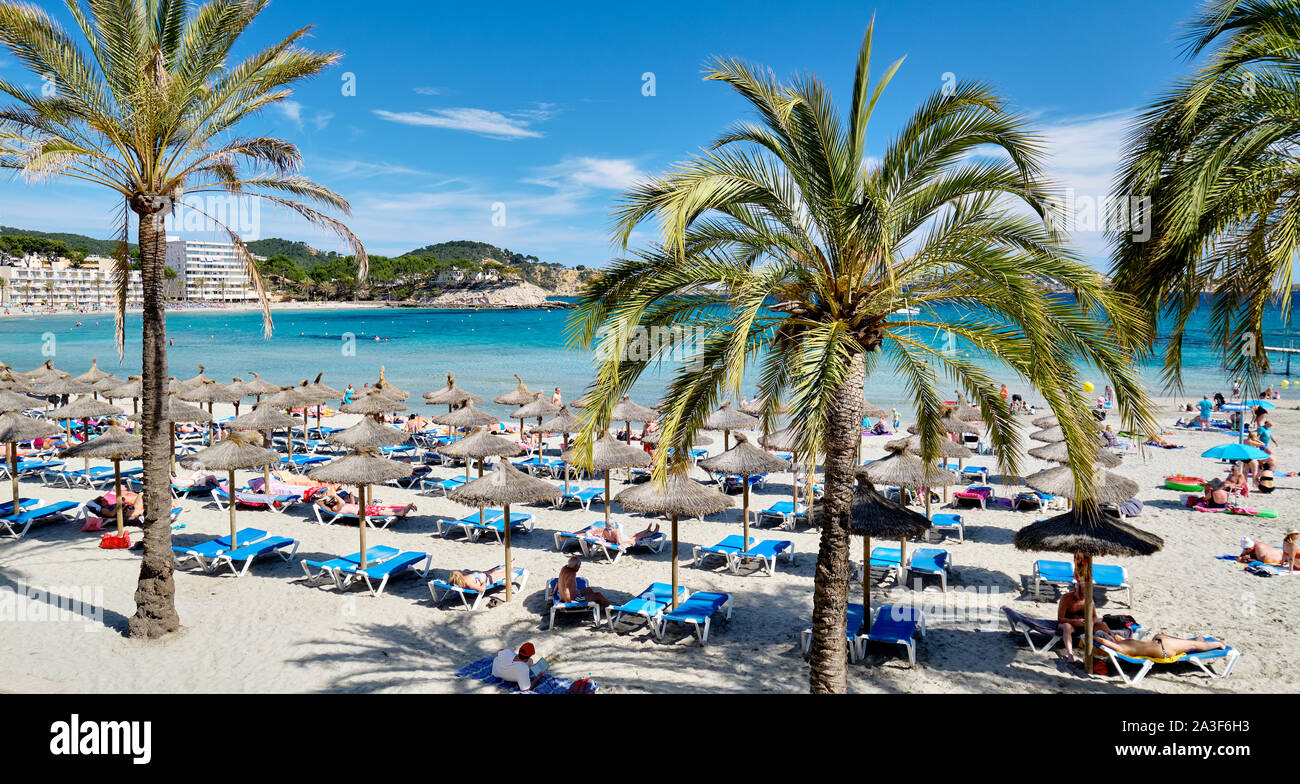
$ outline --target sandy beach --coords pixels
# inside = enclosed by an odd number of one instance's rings
[[[304,586],[298,560],[348,554],[358,549],[356,525],[318,525],[305,503],[283,513],[240,510],[239,522],[302,542],[294,563],[261,559],[243,578],[188,569],[176,572],[176,605],[185,629],[160,643],[124,638],[138,569],[137,553],[98,549],[99,538],[69,521],[37,527],[21,541],[0,540],[0,587],[78,588],[103,597],[103,623],[74,620],[0,623],[0,691],[151,692],[461,692],[497,690],[453,675],[457,669],[506,645],[532,640],[559,677],[595,677],[606,692],[804,692],[808,668],[800,654],[799,634],[809,623],[818,534],[802,526],[795,532],[754,529],[754,536],[793,540],[795,562],[780,562],[775,576],[727,572],[716,559],[701,569],[690,564],[691,546],[712,544],[739,531],[739,495],[734,509],[703,521],[682,521],[682,580],[690,589],[731,593],[735,610],[730,622],[716,621],[707,648],[675,625],[660,643],[644,627],[618,634],[571,617],[546,631],[544,586],[565,561],[554,549],[552,532],[577,530],[601,516],[598,503],[588,512],[532,504],[514,509],[535,516],[535,531],[514,537],[514,562],[532,572],[527,588],[513,603],[470,613],[449,602],[434,608],[425,582],[412,577],[392,583],[383,596]],[[1138,482],[1146,509],[1133,523],[1164,538],[1164,549],[1151,558],[1102,559],[1126,566],[1133,589],[1131,610],[1116,592],[1099,603],[1100,613],[1132,614],[1148,630],[1184,636],[1212,633],[1243,653],[1230,679],[1213,681],[1185,666],[1159,668],[1136,688],[1163,693],[1300,691],[1299,655],[1286,608],[1294,603],[1300,577],[1259,578],[1214,557],[1236,552],[1239,538],[1246,535],[1277,545],[1296,521],[1299,478],[1284,477],[1300,456],[1294,443],[1300,412],[1285,398],[1270,415],[1280,438],[1278,490],[1270,496],[1250,496],[1249,504],[1278,510],[1277,519],[1199,513],[1177,507],[1178,493],[1161,487],[1166,474],[1217,475],[1224,467],[1198,454],[1231,436],[1176,428],[1170,439],[1185,449],[1128,451],[1118,471]],[[1017,551],[1012,534],[1040,513],[965,509],[966,539],[944,538],[955,566],[947,595],[930,579],[921,591],[887,582],[873,592],[873,603],[920,601],[930,617],[915,669],[888,647],[872,647],[865,664],[850,665],[849,691],[946,693],[1113,692],[1127,690],[1117,677],[1086,679],[1051,655],[1034,653],[1009,629],[998,608],[1005,604],[1035,618],[1055,616],[1054,589],[1035,604],[1030,579],[1034,559],[1062,556]],[[491,567],[503,562],[502,546],[435,535],[435,519],[464,517],[470,510],[438,495],[386,487],[374,491],[385,502],[415,502],[417,513],[369,536],[370,543],[432,553],[434,577],[453,569]],[[633,553],[614,564],[588,558],[580,574],[616,601],[627,600],[652,582],[669,580],[668,547],[660,554]],[[177,543],[195,543],[228,532],[228,514],[198,499],[185,501]],[[46,501],[90,499],[96,492],[48,487],[24,480],[21,494]],[[751,499],[755,510],[789,497],[791,476],[775,475]],[[863,458],[882,456],[885,438],[864,438]],[[614,505],[613,513],[638,531],[647,521]],[[1178,415],[1166,399],[1159,420],[1168,427]],[[340,415],[324,423],[343,427],[356,419]],[[1048,465],[1026,457],[1026,474]],[[452,476],[464,470],[435,467],[435,475]],[[853,584],[850,600],[861,601],[861,585]]]

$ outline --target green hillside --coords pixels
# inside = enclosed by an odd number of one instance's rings
[[[108,239],[96,239],[81,234],[48,232],[4,226],[0,226],[0,236],[23,237],[29,237],[56,243],[60,242],[70,249],[83,249],[90,255],[109,256],[116,246],[116,240]],[[131,249],[137,248],[133,243]]]

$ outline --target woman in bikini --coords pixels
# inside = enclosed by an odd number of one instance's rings
[[[1128,656],[1156,659],[1170,659],[1184,654],[1224,649],[1228,646],[1222,640],[1208,640],[1203,637],[1188,639],[1158,633],[1148,640],[1122,639],[1103,632],[1097,632],[1094,637],[1098,643]]]
[[[650,539],[659,533],[659,524],[653,524],[629,538],[625,534],[622,525],[616,520],[611,519],[608,526],[602,529],[597,529],[596,534],[605,540],[617,546],[628,547],[643,545],[644,540]]]
[[[504,579],[506,574],[505,566],[502,565],[486,571],[466,570],[451,571],[447,582],[452,585],[470,590],[481,592],[493,584]]]
[[[321,502],[324,507],[337,514],[356,517],[360,511],[360,507],[346,491],[339,492],[329,487],[321,498]],[[404,517],[416,509],[416,504],[383,504],[376,501],[367,506],[366,512],[368,516],[385,516]]]

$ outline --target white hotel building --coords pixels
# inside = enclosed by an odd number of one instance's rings
[[[52,307],[58,309],[111,309],[116,308],[112,273],[116,262],[111,258],[91,256],[86,258],[77,269],[69,259],[48,259],[30,255],[20,259],[7,262],[0,268],[0,280],[4,281],[0,294],[0,303],[5,307]],[[139,270],[129,272],[128,293],[128,307],[139,307],[142,303],[142,293]]]
[[[166,245],[166,265],[176,271],[186,300],[208,300],[228,302],[240,302],[255,299],[256,291],[251,287],[246,265],[238,256],[233,243],[187,240],[169,236]]]

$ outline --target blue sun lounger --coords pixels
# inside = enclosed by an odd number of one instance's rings
[[[417,574],[421,579],[426,578],[430,570],[432,556],[424,552],[409,551],[361,569],[359,563],[341,568],[340,574],[344,579],[340,587],[344,589],[359,580],[364,581],[371,594],[376,597],[382,594],[389,579],[409,573]],[[423,561],[422,568],[416,565]],[[373,581],[378,581],[377,588]]]
[[[496,581],[481,591],[453,585],[443,580],[435,579],[428,582],[429,589],[435,605],[439,604],[451,594],[456,594],[459,598],[467,611],[477,610],[489,594],[505,589],[505,579]],[[526,568],[515,567],[513,584],[515,590],[523,591],[526,585],[530,573]],[[440,598],[439,590],[443,591]],[[504,567],[500,564],[497,568]]]
[[[574,532],[560,531],[554,532],[554,542],[557,552],[563,552],[571,546],[576,546],[585,553],[584,540],[592,536],[593,531],[604,528],[604,520],[598,520],[589,525]]]
[[[303,499],[300,493],[278,494],[264,494],[249,490],[235,490],[235,497],[236,503],[244,505],[264,507],[269,510],[281,512]],[[214,502],[220,510],[227,511],[229,503],[229,493],[224,489],[220,487],[211,490],[210,494]]]
[[[759,561],[762,571],[769,576],[774,575],[776,568],[776,562],[778,555],[784,554],[789,563],[793,563],[795,551],[793,541],[766,539],[745,550],[727,554],[729,568],[733,574],[739,574],[741,566],[745,563],[751,561]]]
[[[1158,659],[1131,656],[1121,653],[1101,644],[1097,644],[1095,650],[1106,653],[1115,669],[1127,685],[1135,685],[1145,678],[1155,664],[1191,663],[1213,678],[1226,677],[1231,674],[1240,655],[1240,651],[1229,646],[1223,649],[1192,653],[1187,653],[1165,659]],[[1222,673],[1216,673],[1211,667],[1211,663],[1222,658],[1226,663]],[[1137,672],[1131,676],[1123,669],[1122,662],[1138,667]],[[1215,640],[1208,636],[1206,640]]]
[[[693,563],[698,568],[704,560],[711,556],[720,557],[729,564],[731,556],[745,549],[747,545],[751,547],[755,545],[757,541],[754,537],[750,537],[747,544],[741,534],[730,535],[711,547],[703,547],[697,546],[693,548]]]
[[[643,547],[656,553],[661,552],[664,544],[667,540],[667,535],[662,532],[656,532],[631,544],[615,544],[601,536],[596,535],[596,530],[605,528],[602,520],[586,529],[585,535],[579,536],[579,543],[585,555],[602,554],[611,564],[617,563],[623,554],[632,550]]]
[[[876,547],[872,549],[867,572],[873,577],[875,582],[880,582],[892,574],[897,582],[901,582],[902,574],[901,549],[897,547]],[[859,581],[866,578],[861,564],[854,563]]]
[[[329,462],[332,458],[322,455],[316,455],[296,454],[294,455],[281,457],[279,463],[301,469],[322,463]]]
[[[606,609],[606,616],[611,632],[622,622],[624,616],[636,616],[653,629],[662,613],[669,608],[672,589],[669,584],[655,582],[635,597],[621,605],[611,606]],[[690,594],[686,587],[679,585],[677,589],[679,603],[688,598]]]
[[[192,545],[180,546],[176,545],[172,547],[177,568],[182,566],[188,561],[194,561],[206,571],[210,571],[212,567],[209,562],[230,549],[231,544],[229,535]],[[267,537],[267,532],[254,528],[245,528],[237,531],[236,544],[241,547],[263,539]]]
[[[439,479],[435,477],[427,476],[418,481],[422,492],[431,488],[436,488],[441,490],[445,496],[452,490],[465,484],[467,480],[462,476],[457,476],[446,479]]]
[[[792,501],[779,501],[758,514],[756,523],[760,525],[767,519],[774,518],[778,520],[781,527],[795,528],[800,519],[808,523],[807,509],[806,505],[801,503],[796,511]]]
[[[476,516],[471,517],[472,522],[460,525],[466,530],[469,541],[477,541],[486,534],[490,534],[497,543],[502,543],[504,539],[505,523],[503,511],[496,519],[490,519],[484,524],[479,523]],[[512,512],[510,519],[512,533],[530,533],[533,529],[533,516],[528,514],[520,514]]]
[[[67,517],[66,512],[79,506],[76,502],[63,501],[20,512],[15,515],[0,517],[0,528],[4,528],[4,534],[20,540],[34,524],[48,522],[55,518]]]
[[[565,602],[560,599],[557,592],[558,578],[553,578],[547,583],[546,596],[550,604],[548,629],[554,629],[556,615],[560,613],[569,614],[579,613],[585,616],[590,610],[594,627],[600,625],[600,605],[593,601],[573,601]],[[577,577],[576,583],[579,594],[587,589],[589,584],[585,578]]]
[[[743,479],[738,475],[728,474],[722,476],[720,482],[723,492],[728,493],[741,491],[743,488]],[[749,485],[751,489],[765,487],[768,474],[763,474],[751,475],[747,477]]]
[[[858,636],[858,658],[862,659],[865,655],[867,644],[871,642],[899,645],[904,648],[911,666],[915,666],[916,654],[916,637],[925,635],[925,625],[924,614],[919,608],[887,605],[878,609],[869,632]]]
[[[940,578],[942,590],[946,592],[948,579],[952,562],[951,556],[948,550],[937,548],[919,548],[911,551],[906,571],[906,578],[910,578],[914,574],[925,576],[936,576]]]
[[[856,663],[859,659],[859,645],[858,638],[865,615],[863,605],[856,603],[848,603],[846,607],[846,644],[851,662]],[[806,658],[810,653],[813,632],[810,627],[801,633],[801,650]]]
[[[0,517],[11,517],[18,513],[21,513],[41,504],[40,499],[32,498],[20,497],[18,501],[17,509],[13,511],[13,506],[12,501],[6,501],[0,502]]]
[[[954,529],[958,532],[959,540],[964,542],[964,520],[961,514],[953,513],[934,513],[931,519],[931,527],[935,529]]]
[[[467,541],[472,540],[474,535],[471,526],[477,526],[481,523],[490,523],[496,520],[501,520],[505,517],[503,510],[485,509],[480,512],[472,513],[458,520],[435,520],[438,534],[445,535],[450,532],[458,530],[464,534]]]
[[[357,567],[360,563],[361,553],[357,552],[347,556],[339,557],[324,561],[302,560],[301,564],[308,583],[315,583],[325,577],[329,577],[336,587],[341,587],[343,582],[342,575],[342,570],[348,567]],[[397,555],[399,550],[392,547],[380,545],[368,548],[366,555],[367,565],[373,565],[382,562]]]
[[[1045,583],[1068,588],[1074,584],[1073,566],[1069,562],[1040,559],[1034,563],[1033,571],[1035,602],[1041,599],[1041,585]],[[1126,605],[1131,607],[1131,588],[1124,567],[1117,565],[1094,564],[1092,568],[1094,589],[1109,590],[1121,590],[1126,592]]]
[[[113,467],[98,466],[90,468],[88,473],[85,469],[73,469],[60,465],[39,471],[39,475],[42,482],[47,485],[57,482],[62,482],[65,487],[75,487],[82,484],[91,487],[88,480],[91,477],[96,477],[104,475],[113,476]]]
[[[698,592],[691,595],[674,610],[660,615],[656,632],[657,639],[662,640],[668,623],[673,622],[690,624],[702,646],[707,644],[713,613],[726,609],[726,619],[730,620],[732,613],[731,596],[724,593]]]
[[[60,460],[21,460],[17,460],[16,472],[19,477],[35,474],[43,475],[49,472],[58,472],[65,464]],[[12,475],[9,461],[5,459],[0,464],[0,476],[9,479]]]
[[[217,571],[222,564],[228,565],[237,578],[245,575],[257,557],[274,554],[279,556],[284,562],[290,562],[296,553],[299,545],[299,540],[284,537],[273,536],[226,551],[216,556],[211,565],[211,571]],[[237,567],[236,562],[241,562],[243,567]]]
[[[603,488],[581,488],[571,485],[569,492],[565,493],[562,484],[559,488],[559,494],[552,508],[563,508],[569,503],[574,502],[581,506],[584,511],[590,511],[590,504],[596,500],[604,501]]]

